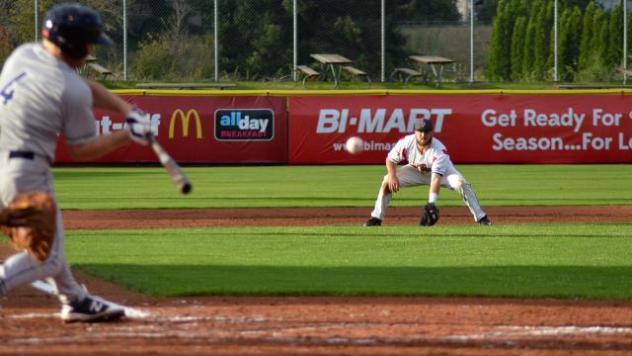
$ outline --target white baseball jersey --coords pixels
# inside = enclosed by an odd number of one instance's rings
[[[432,172],[441,176],[441,185],[457,191],[461,196],[469,209],[475,221],[482,219],[486,214],[481,207],[475,194],[467,180],[458,172],[451,161],[446,148],[441,141],[433,137],[430,145],[423,154],[417,149],[416,138],[415,134],[410,134],[399,140],[388,154],[387,159],[399,166],[396,173],[401,188],[420,185],[430,185],[432,176],[427,171],[421,171],[416,167],[424,166]],[[392,198],[392,193],[388,190],[383,188],[390,178],[386,175],[381,186],[370,217],[383,220],[388,206]]]
[[[75,144],[96,137],[96,128],[92,108],[92,93],[86,82],[69,66],[46,51],[41,43],[29,43],[18,47],[6,61],[0,75],[0,149],[4,151],[14,150],[29,151],[53,161],[58,135],[62,133],[68,143]]]
[[[438,174],[442,176],[452,174],[457,172],[450,159],[446,148],[441,141],[433,137],[429,148],[422,154],[417,148],[416,138],[415,133],[404,137],[398,141],[388,154],[387,158],[394,163],[399,165],[410,164],[416,166],[424,165],[430,169],[432,173]]]

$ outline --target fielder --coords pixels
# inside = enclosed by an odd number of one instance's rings
[[[368,226],[380,226],[393,194],[403,187],[422,185],[429,185],[429,193],[428,200],[419,225],[431,226],[439,220],[439,211],[436,206],[441,186],[445,186],[458,192],[461,196],[478,224],[485,225],[492,225],[491,221],[480,205],[476,195],[467,181],[455,168],[448,155],[445,146],[437,139],[433,137],[433,123],[427,119],[415,121],[415,133],[404,137],[398,141],[388,154],[386,160],[387,175],[383,179],[370,219],[363,225]]]
[[[76,4],[62,4],[54,7],[46,13],[42,29],[42,42],[19,45],[6,61],[0,75],[0,208],[9,206],[16,196],[31,192],[45,192],[54,197],[53,178],[50,167],[53,162],[58,135],[63,135],[71,157],[76,160],[89,160],[97,158],[134,141],[146,145],[150,126],[148,116],[95,82],[84,79],[77,74],[76,69],[82,67],[88,54],[93,53],[95,45],[111,45],[111,40],[102,30],[100,15],[91,8]],[[90,295],[74,278],[64,255],[64,231],[61,212],[56,203],[56,223],[54,240],[48,257],[41,262],[25,251],[13,255],[0,266],[0,297],[15,288],[43,278],[52,285],[62,305],[61,318],[64,322],[112,320],[123,316],[124,310],[98,297]],[[97,137],[93,106],[126,115],[126,129]]]

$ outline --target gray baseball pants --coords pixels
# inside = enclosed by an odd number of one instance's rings
[[[42,279],[51,284],[57,292],[60,302],[67,304],[84,298],[86,294],[85,290],[76,282],[65,259],[64,252],[64,230],[61,212],[58,205],[57,210],[57,229],[55,238],[49,258],[41,263],[28,253],[24,251],[15,254],[8,258],[0,267],[0,296],[17,287],[28,284],[34,281]],[[49,167],[49,163],[45,158],[37,156],[33,159],[19,158],[9,158],[8,152],[0,150],[0,206],[7,206],[18,194],[32,192],[47,192],[54,196],[53,187],[54,179]]]

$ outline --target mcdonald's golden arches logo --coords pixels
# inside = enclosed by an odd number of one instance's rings
[[[189,137],[189,124],[192,118],[194,120],[196,128],[196,139],[203,139],[202,127],[202,123],[198,111],[194,109],[189,109],[186,113],[181,109],[176,109],[172,114],[170,119],[169,130],[169,138],[173,139],[175,135],[176,122],[180,120],[181,122],[181,127],[182,137]]]

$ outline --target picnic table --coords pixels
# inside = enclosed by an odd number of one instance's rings
[[[105,79],[107,76],[112,74],[112,71],[104,66],[98,63],[97,64],[97,59],[94,55],[90,54],[89,53],[86,57],[85,61],[85,65],[81,72],[85,72],[85,69],[89,69],[101,75]]]
[[[339,87],[340,80],[342,68],[345,65],[351,64],[352,60],[338,54],[322,54],[318,53],[316,54],[310,54],[310,58],[311,57],[320,63],[324,73],[327,73],[328,70],[331,70],[336,88]],[[324,75],[326,78],[326,74]]]
[[[422,67],[430,67],[431,70],[435,78],[437,85],[440,85],[442,81],[442,76],[445,66],[448,65],[453,64],[455,61],[451,59],[439,56],[430,56],[416,55],[412,55],[408,57],[423,70],[426,69]]]

